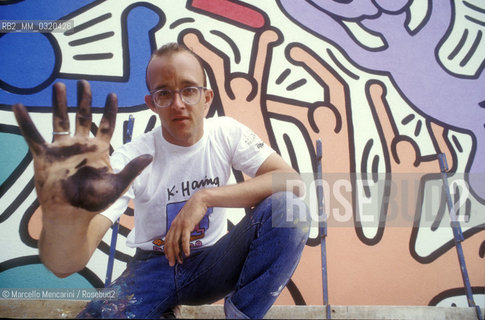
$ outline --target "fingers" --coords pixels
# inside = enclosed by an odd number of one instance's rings
[[[53,107],[53,132],[65,133],[70,131],[70,126],[67,111],[67,107],[66,88],[63,83],[56,83],[53,87],[52,95]],[[58,141],[65,138],[69,136],[68,134],[53,134],[53,140]]]
[[[180,246],[183,252],[186,257],[190,256],[190,241],[191,231],[187,231],[182,234],[182,236]]]
[[[92,95],[90,86],[88,81],[83,80],[77,81],[77,103],[78,109],[76,115],[76,129],[75,136],[88,137],[90,133],[92,121],[92,112],[91,108],[92,100]],[[53,126],[54,132],[69,132],[69,121],[67,111],[66,86],[62,83],[56,83],[53,87],[53,104],[54,108],[53,115]],[[103,141],[109,143],[115,127],[117,108],[117,99],[116,95],[112,93],[107,96],[104,113],[100,123],[97,135]],[[62,139],[68,135],[54,135],[54,141]]]
[[[38,155],[42,151],[45,141],[37,129],[29,115],[25,107],[21,104],[17,104],[13,106],[13,111],[21,131],[30,149],[34,155]]]
[[[77,102],[78,110],[76,114],[76,129],[75,136],[88,137],[91,127],[92,119],[91,108],[91,104],[92,98],[90,86],[88,82],[83,80],[77,82]]]
[[[114,93],[107,95],[104,111],[96,136],[99,139],[109,143],[111,139],[115,127],[117,110],[118,106],[117,105],[117,97]]]
[[[169,262],[169,264],[172,268],[175,264],[175,259],[177,252],[177,247],[174,247],[174,242],[175,242],[174,238],[178,237],[174,235],[175,231],[174,230],[173,223],[171,227],[168,231],[165,237],[165,239],[164,252],[165,256]]]
[[[178,230],[179,229],[175,230],[173,229],[168,232],[165,241],[166,239],[164,250],[165,255],[169,262],[169,265],[173,267],[175,265],[175,261],[176,261],[180,264],[182,264],[182,259],[180,255],[180,246],[179,244],[180,234]]]
[[[168,261],[170,266],[174,267],[176,260],[179,264],[183,264],[183,257],[182,252],[187,258],[190,254],[190,231],[185,230],[181,230],[173,224],[166,236],[165,241],[164,253]]]

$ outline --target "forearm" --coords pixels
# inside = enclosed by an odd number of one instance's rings
[[[86,235],[87,231],[78,230],[69,228],[64,230],[59,230],[59,228],[55,228],[43,227],[39,241],[39,253],[41,260],[46,267],[59,277],[65,277],[82,269],[87,264],[89,252],[89,247]]]
[[[297,196],[301,196],[303,191],[303,184],[301,178],[295,171],[289,170],[275,170],[257,176],[241,183],[206,189],[200,191],[202,200],[208,207],[247,208],[256,205],[269,196],[274,193],[282,191],[294,192]]]
[[[57,277],[65,277],[81,270],[85,267],[92,255],[111,223],[108,219],[98,214],[88,220],[88,217],[82,218],[75,221],[73,219],[69,222],[58,221],[60,219],[51,219],[48,217],[43,217],[43,226],[38,244],[40,257],[45,266],[54,273]],[[83,214],[79,211],[78,214]]]

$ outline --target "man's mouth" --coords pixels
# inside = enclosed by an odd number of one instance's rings
[[[186,120],[190,120],[190,118],[188,117],[182,116],[178,116],[180,117],[174,117],[172,120],[176,122],[184,121]]]

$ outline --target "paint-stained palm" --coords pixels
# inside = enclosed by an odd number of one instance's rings
[[[89,137],[91,125],[91,90],[87,81],[78,81],[78,110],[76,114],[76,126],[74,135],[66,134],[55,134],[52,143],[47,143],[41,135],[32,121],[25,107],[21,104],[14,105],[13,110],[22,133],[28,144],[34,160],[34,176],[36,189],[39,201],[44,212],[54,213],[59,216],[77,211],[90,212],[90,216],[103,211],[119,197],[123,194],[133,180],[152,160],[151,156],[141,156],[133,160],[118,174],[113,174],[109,160],[109,153],[110,141],[114,130],[117,110],[117,95],[111,94],[107,96],[104,113],[95,137]],[[69,132],[70,128],[67,112],[66,91],[64,84],[56,83],[53,87],[53,132]]]

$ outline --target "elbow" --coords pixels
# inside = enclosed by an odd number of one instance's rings
[[[65,278],[69,277],[71,275],[76,273],[80,271],[80,270],[69,269],[65,268],[66,269],[60,268],[54,268],[45,264],[44,264],[48,270],[52,272],[55,276],[62,279]]]
[[[41,254],[40,257],[41,261],[45,267],[57,277],[60,278],[66,278],[71,275],[83,269],[83,268],[76,267],[72,265],[70,265],[51,263],[43,258]]]
[[[72,270],[74,269],[68,270],[70,269],[55,266],[49,265],[45,263],[43,263],[45,267],[57,277],[62,279],[67,277],[79,271],[80,270]]]

